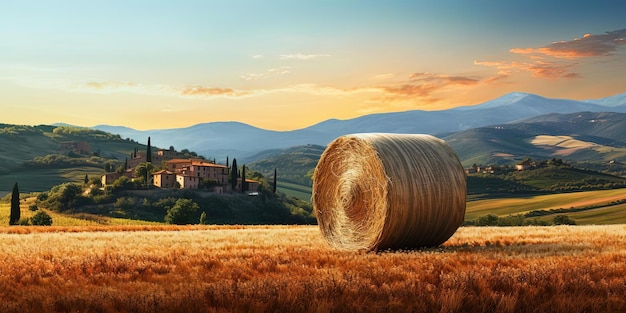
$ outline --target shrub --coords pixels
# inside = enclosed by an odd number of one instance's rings
[[[29,219],[32,225],[41,226],[51,226],[52,224],[52,220],[51,216],[44,211],[39,211]]]
[[[127,177],[126,176],[122,176],[113,182],[111,189],[113,193],[114,192],[125,190],[133,190],[142,189],[141,182],[139,182],[133,181]]]
[[[521,215],[513,215],[499,218],[497,224],[499,226],[523,226],[527,224],[523,215],[519,214]]]
[[[121,197],[116,200],[114,206],[117,209],[122,210],[126,210],[133,209],[137,204],[137,202],[135,198],[131,197]]]
[[[91,200],[82,196],[82,188],[80,185],[72,183],[65,183],[53,187],[47,194],[47,198],[39,203],[49,209],[57,211],[67,211],[76,208],[81,205],[86,204]]]
[[[165,222],[169,224],[179,224],[177,225],[192,224],[197,221],[197,213],[199,209],[198,204],[193,201],[189,199],[178,199],[174,205],[167,212],[165,218]]]
[[[153,204],[154,207],[158,209],[162,209],[163,211],[167,211],[171,209],[176,203],[178,199],[171,197],[166,197],[168,198],[164,198],[160,199],[154,203]]]
[[[576,222],[572,219],[568,217],[570,216],[564,215],[558,215],[554,217],[553,221],[554,225],[576,225]]]
[[[496,226],[498,225],[498,221],[499,219],[497,215],[491,214],[486,214],[488,215],[478,217],[475,222],[476,227],[477,226]]]

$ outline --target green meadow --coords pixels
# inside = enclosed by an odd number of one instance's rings
[[[11,172],[1,176],[0,185],[0,191],[9,192],[12,188],[16,181],[21,191],[45,191],[50,189],[50,186],[58,185],[67,182],[83,183],[86,174],[90,178],[99,177],[105,172],[102,168],[83,166],[82,167],[64,168],[51,168],[23,169]]]
[[[301,200],[307,201],[311,201],[311,194],[312,190],[311,187],[306,186],[292,183],[288,182],[284,182],[279,180],[277,183],[277,190],[291,197],[297,198]]]
[[[604,190],[564,193],[544,195],[528,196],[494,199],[471,201],[467,203],[465,220],[470,221],[488,214],[494,214],[500,217],[526,213],[537,210],[545,210],[568,209],[572,211],[581,210],[577,212],[572,212],[549,214],[538,217],[539,220],[549,219],[558,214],[564,214],[575,220],[577,224],[611,224],[626,223],[626,204],[615,204],[617,202],[626,200],[626,189],[613,189],[609,190]]]

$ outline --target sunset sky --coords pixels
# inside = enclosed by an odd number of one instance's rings
[[[119,0],[33,1],[2,1],[0,10],[0,123],[33,125],[61,122],[84,126],[101,124],[122,125],[142,130],[185,127],[204,122],[237,121],[272,130],[288,130],[306,127],[330,118],[346,119],[373,113],[413,110],[437,110],[480,103],[513,91],[533,93],[552,98],[587,99],[604,97],[626,92],[626,0],[565,1],[503,0],[441,1],[326,1],[157,1]]]

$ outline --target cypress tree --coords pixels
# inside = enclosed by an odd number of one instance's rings
[[[148,137],[148,140],[146,154],[146,161],[147,163],[151,163],[152,160],[151,145],[150,137]]]
[[[226,167],[229,167],[229,158],[227,155],[226,162]]]
[[[245,169],[245,163],[242,167],[241,181],[242,181],[241,189],[242,193],[246,191],[247,189],[247,185],[245,179],[246,174]]]
[[[10,213],[10,219],[9,224],[12,225],[16,225],[20,219],[21,212],[20,209],[20,204],[19,191],[17,182],[16,182],[13,187],[11,200]]]
[[[274,172],[273,184],[272,189],[273,193],[276,193],[277,189],[277,170],[275,167]]]
[[[233,158],[231,170],[231,182],[232,190],[234,190],[236,189],[237,181],[237,163],[235,158]]]
[[[86,185],[89,181],[89,179],[87,173],[84,178],[84,182]]]

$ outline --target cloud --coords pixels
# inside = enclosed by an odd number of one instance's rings
[[[74,83],[66,83],[66,86],[57,86],[71,91],[93,93],[107,94],[125,92],[132,93],[154,95],[160,94],[162,91],[160,86],[146,86],[134,82],[124,81],[86,81],[88,82]]]
[[[290,73],[290,66],[284,66],[282,67],[269,69],[262,73],[247,73],[241,76],[242,79],[247,80],[255,80],[263,78],[265,78],[276,75],[282,75]]]
[[[509,75],[514,72],[523,71],[530,72],[533,77],[556,79],[561,78],[571,79],[572,78],[580,78],[583,76],[576,71],[576,67],[586,59],[603,57],[606,58],[611,56],[626,44],[626,29],[622,29],[601,34],[585,34],[580,38],[575,38],[572,40],[554,42],[545,46],[537,48],[513,48],[508,51],[511,53],[528,58],[528,61],[474,61],[474,64],[497,68],[499,75]]]
[[[222,98],[238,99],[238,98],[263,96],[273,94],[283,94],[287,93],[339,98],[358,97],[375,104],[394,102],[394,106],[412,107],[417,103],[423,104],[441,101],[440,93],[452,89],[467,88],[499,79],[497,78],[483,78],[468,76],[431,73],[413,73],[401,79],[384,79],[385,84],[359,86],[348,88],[343,88],[313,84],[298,84],[262,89],[243,89],[198,85],[180,86],[158,85],[150,85],[125,81],[90,81],[67,84],[62,89],[77,92],[108,94],[115,93],[130,93],[146,95],[188,98],[207,100]],[[257,79],[265,75],[280,74],[288,72],[287,67],[270,69],[260,74],[245,74],[248,79]]]
[[[386,85],[378,87],[384,95],[380,100],[387,101],[418,101],[421,103],[432,103],[442,100],[436,94],[451,88],[459,88],[463,86],[471,87],[482,83],[487,80],[476,77],[452,75],[433,73],[417,72],[409,75],[406,79],[395,84]]]
[[[331,55],[327,54],[309,54],[298,53],[294,54],[290,54],[280,55],[280,59],[286,60],[287,59],[307,60],[311,60],[320,58],[324,57],[328,57]]]
[[[260,59],[264,58],[264,55],[260,54],[256,54],[258,55],[253,55],[252,58],[255,59]]]
[[[498,75],[485,78],[483,81],[483,83],[490,85],[499,84],[501,84],[503,80],[507,79],[510,76],[508,75],[499,73]]]
[[[498,81],[515,72],[524,71],[530,72],[533,77],[544,78],[550,78],[554,79],[559,78],[580,78],[581,74],[572,71],[576,63],[572,63],[552,62],[540,60],[535,60],[532,62],[524,62],[490,61],[484,62],[478,61],[474,61],[474,64],[498,68]]]
[[[85,87],[89,89],[96,90],[111,90],[129,88],[133,88],[137,87],[137,84],[133,82],[129,82],[107,81],[102,82],[96,81],[91,81],[85,83],[84,86]]]
[[[554,42],[546,46],[538,48],[515,48],[508,50],[512,53],[529,55],[528,54],[558,58],[571,59],[604,56],[609,56],[619,49],[621,45],[626,44],[626,29],[612,31],[597,35],[587,34],[580,38],[576,38],[569,41],[562,41]]]
[[[174,89],[177,93],[183,96],[236,96],[244,94],[234,90],[230,88],[204,87],[205,86],[191,86],[187,87],[179,88]]]
[[[148,95],[165,96],[198,97],[207,98],[220,96],[227,97],[236,97],[246,95],[246,91],[240,91],[229,88],[210,87],[195,85],[180,87],[175,87],[163,85],[146,85],[133,82],[115,81],[89,81],[87,82],[71,84],[68,89],[72,91],[98,93],[121,93],[123,92]]]
[[[414,73],[408,76],[414,81],[421,81],[436,82],[440,85],[456,84],[461,85],[473,85],[478,83],[479,79],[473,77],[461,76],[455,76],[443,74],[429,73]]]
[[[180,87],[161,85],[147,85],[131,82],[101,81],[91,81],[80,83],[74,83],[65,88],[77,92],[104,93],[118,93],[125,92],[139,94],[162,96],[175,96],[189,98],[197,98],[207,100],[220,97],[224,98],[238,98],[280,93],[295,93],[308,94],[322,96],[336,96],[340,97],[347,96],[359,93],[381,93],[380,88],[363,87],[346,89],[327,86],[322,86],[314,84],[299,84],[291,85],[270,89],[242,89],[226,88],[195,85]]]
[[[441,87],[431,84],[402,84],[404,85],[386,86],[380,88],[387,94],[389,100],[398,100],[399,98],[414,97],[420,97],[425,98],[429,97],[432,93]]]

